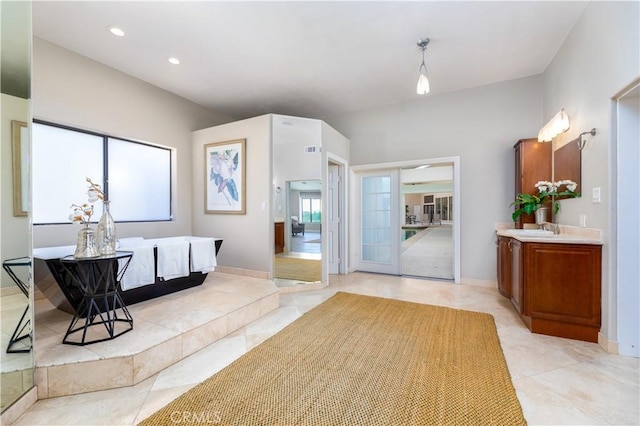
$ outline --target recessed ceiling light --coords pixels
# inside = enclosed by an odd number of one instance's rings
[[[119,37],[123,37],[125,34],[125,33],[121,28],[115,27],[109,27],[109,31],[114,35]]]
[[[180,64],[180,60],[174,57],[170,57],[169,59],[168,57],[168,62],[172,64],[176,65]]]

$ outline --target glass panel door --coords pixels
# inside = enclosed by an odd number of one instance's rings
[[[359,270],[395,274],[399,274],[399,230],[400,226],[398,204],[398,171],[388,171],[384,173],[362,175],[360,179],[361,195],[360,199],[361,215],[361,237]]]

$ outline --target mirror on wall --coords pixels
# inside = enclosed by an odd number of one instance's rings
[[[2,133],[1,146],[2,176],[1,187],[2,207],[0,217],[0,257],[3,263],[3,268],[0,273],[0,308],[1,324],[0,371],[1,407],[2,413],[34,385],[34,359],[32,347],[33,301],[30,260],[31,246],[31,236],[28,212],[30,200],[29,164],[30,152],[29,124],[31,119],[30,106],[31,2],[4,2],[0,3],[1,37],[1,127]]]
[[[277,280],[277,284],[284,286],[321,281],[322,277],[322,234],[322,228],[321,224],[322,216],[322,193],[321,180],[286,181],[285,186],[287,191],[284,227],[286,233],[284,249],[276,255],[274,262],[274,276]]]
[[[296,117],[274,115],[272,141],[273,145],[274,211],[274,249],[273,277],[277,286],[282,287],[300,286],[322,280],[322,195],[320,141],[320,121]]]
[[[553,152],[553,181],[566,180],[570,180],[577,183],[577,187],[576,191],[581,194],[582,193],[581,178],[581,152],[579,148],[579,139],[576,139],[569,142]]]

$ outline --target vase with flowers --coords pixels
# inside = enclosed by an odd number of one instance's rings
[[[100,256],[96,243],[94,230],[89,227],[91,217],[93,214],[93,205],[91,204],[85,203],[81,205],[74,204],[70,205],[73,210],[69,217],[72,222],[82,224],[83,226],[78,233],[76,248],[74,254],[74,258],[88,258]]]
[[[518,194],[515,201],[511,205],[517,208],[512,214],[512,218],[515,222],[522,214],[527,214],[536,213],[536,223],[540,225],[546,221],[546,210],[552,209],[554,215],[559,211],[560,205],[557,199],[561,197],[568,198],[580,197],[580,193],[576,192],[577,185],[574,181],[568,180],[561,180],[556,182],[546,181],[540,181],[535,184],[538,194],[536,195],[524,193]]]
[[[101,200],[103,204],[103,213],[98,223],[96,230],[96,237],[98,248],[100,255],[115,255],[117,238],[116,231],[115,222],[110,213],[110,202],[107,198],[103,190],[99,184],[95,183],[89,178],[87,176],[86,180],[89,184],[88,195],[89,202],[94,202]]]

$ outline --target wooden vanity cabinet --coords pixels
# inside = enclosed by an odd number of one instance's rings
[[[511,279],[511,301],[517,312],[522,316],[524,313],[524,303],[525,305],[524,294],[523,269],[524,268],[522,256],[522,243],[516,239],[512,239],[509,243],[510,253],[510,261],[511,269],[510,273]],[[526,320],[523,318],[524,322],[530,328]]]
[[[274,226],[275,254],[282,253],[284,250],[285,243],[284,240],[284,222],[275,222]]]
[[[535,184],[540,181],[550,181],[552,178],[552,143],[539,143],[536,138],[518,140],[514,146],[515,156],[515,190],[514,199],[519,193],[537,194],[538,190],[535,188]],[[516,228],[521,229],[524,223],[535,223],[535,214],[523,214],[517,220],[515,224]]]
[[[511,298],[511,252],[510,244],[511,238],[502,236],[498,236],[496,241],[497,245],[497,267],[498,289],[500,294],[508,298]]]
[[[601,245],[527,242],[522,242],[514,238],[505,238],[511,241],[507,245],[509,251],[500,252],[499,264],[506,261],[505,257],[509,257],[511,268],[510,272],[511,278],[511,302],[531,332],[592,342],[597,342],[601,323]]]

